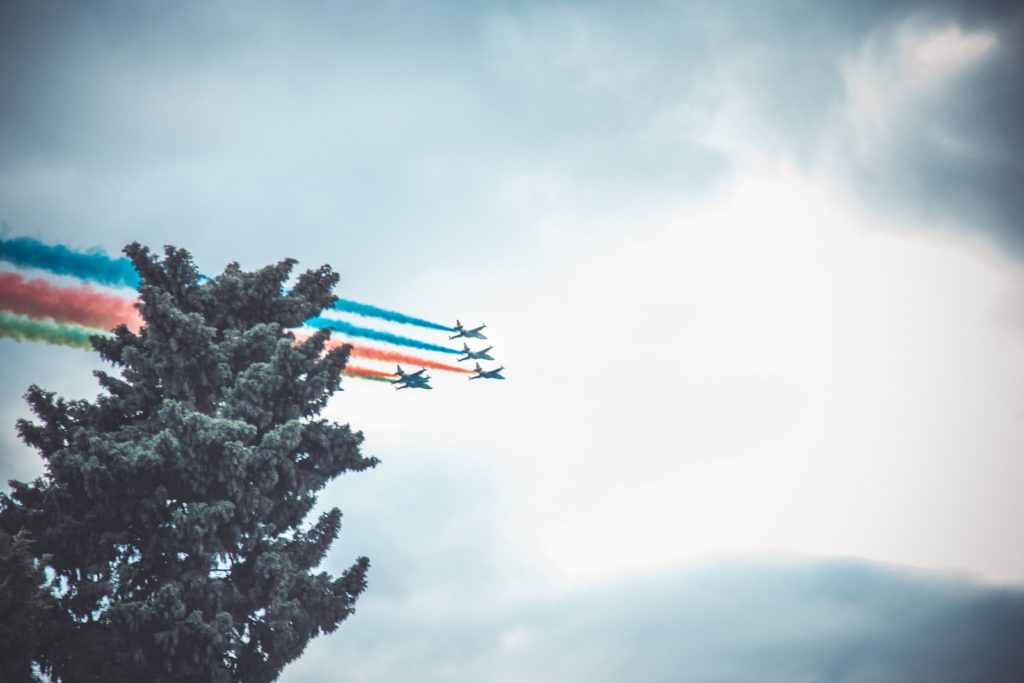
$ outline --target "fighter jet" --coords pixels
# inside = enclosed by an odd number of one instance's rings
[[[487,352],[493,349],[492,345],[486,348],[475,352],[470,350],[467,344],[464,343],[464,352],[466,355],[458,360],[458,362],[475,359],[494,360]]]
[[[469,380],[480,379],[482,378],[487,379],[495,379],[502,380],[506,379],[499,373],[505,368],[503,366],[493,370],[486,371],[482,369],[478,362],[475,368],[476,375],[469,377]]]
[[[411,388],[416,389],[433,389],[428,383],[429,377],[425,374],[426,370],[422,369],[414,373],[405,373],[399,364],[395,374],[399,375],[399,379],[394,381],[396,385],[396,390]]]
[[[485,329],[486,325],[482,325],[476,328],[468,330],[457,319],[455,328],[458,332],[457,334],[449,337],[449,339],[454,339],[463,337],[468,338],[473,338],[486,339],[485,335],[481,333],[481,329]]]

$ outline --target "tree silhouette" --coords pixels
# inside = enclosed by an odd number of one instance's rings
[[[18,421],[19,436],[43,456],[47,473],[30,483],[12,481],[10,495],[0,495],[0,559],[18,571],[15,581],[0,580],[0,606],[9,607],[5,627],[24,633],[20,647],[0,648],[10,680],[31,680],[33,665],[56,681],[271,681],[319,634],[329,632],[353,612],[356,598],[365,588],[368,559],[360,558],[338,578],[315,570],[339,532],[341,512],[333,508],[308,525],[304,522],[323,486],[342,473],[373,467],[377,460],[360,455],[361,434],[317,417],[339,385],[351,347],[322,352],[330,331],[321,330],[299,345],[287,330],[331,305],[338,276],[327,266],[303,273],[289,292],[282,290],[295,262],[289,259],[250,273],[233,263],[213,280],[200,276],[188,252],[168,246],[162,259],[136,243],[124,249],[140,275],[140,310],[146,324],[136,334],[121,325],[111,337],[93,337],[93,347],[121,372],[95,373],[104,392],[94,401],[67,401],[32,385],[26,397],[39,422]]]

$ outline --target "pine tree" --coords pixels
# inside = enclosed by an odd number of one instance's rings
[[[330,331],[321,330],[299,345],[288,330],[332,304],[337,275],[327,266],[303,273],[289,292],[282,290],[295,262],[289,259],[254,272],[245,272],[234,262],[213,280],[201,277],[187,251],[167,247],[162,259],[136,243],[124,249],[141,277],[140,308],[145,324],[137,334],[119,326],[112,337],[93,337],[93,347],[120,372],[96,372],[103,393],[94,401],[67,401],[32,385],[26,397],[39,422],[18,421],[19,436],[43,456],[47,473],[30,483],[12,481],[10,495],[0,495],[0,531],[23,541],[7,553],[24,574],[18,586],[48,581],[44,597],[23,610],[44,635],[25,641],[36,651],[12,664],[23,671],[28,661],[57,681],[271,681],[319,634],[333,631],[354,609],[356,598],[365,589],[368,560],[362,557],[338,578],[315,570],[339,532],[341,513],[333,508],[311,524],[304,523],[321,487],[344,472],[368,469],[378,462],[360,454],[361,434],[317,417],[339,386],[350,346],[323,353]]]
[[[19,683],[33,680],[33,658],[35,653],[48,646],[47,641],[57,633],[63,616],[54,598],[45,588],[46,580],[41,564],[31,553],[32,544],[25,531],[14,537],[0,530],[0,681],[7,683]]]

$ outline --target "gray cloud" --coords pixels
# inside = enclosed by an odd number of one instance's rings
[[[1024,161],[1024,136],[1018,123],[1024,116],[1024,85],[1019,77],[1024,63],[1024,8],[995,4],[988,7],[966,4],[924,9],[910,16],[911,20],[940,30],[952,24],[967,32],[984,32],[998,39],[993,53],[965,75],[945,85],[937,92],[908,104],[876,152],[860,159],[846,159],[845,168],[853,188],[868,202],[905,214],[920,222],[967,225],[988,235],[1001,246],[1024,254]]]
[[[378,264],[407,265],[442,241],[450,258],[537,254],[531,229],[551,192],[558,192],[563,210],[632,216],[671,201],[700,196],[730,172],[730,156],[706,140],[712,116],[725,110],[743,118],[760,152],[813,160],[843,95],[842,67],[870,35],[912,17],[957,21],[967,29],[997,29],[1004,41],[999,56],[946,97],[930,125],[978,150],[968,157],[940,148],[914,124],[899,130],[881,155],[841,165],[841,173],[865,197],[926,218],[938,212],[967,218],[1015,244],[1020,222],[1022,100],[1020,14],[1010,3],[905,2],[823,6],[817,3],[648,5],[642,11],[607,2],[449,5],[409,3],[245,6],[233,3],[3,3],[0,78],[5,100],[0,115],[0,213],[17,229],[71,241],[84,232],[104,235],[109,249],[136,238],[152,243],[201,244],[213,267],[232,259],[261,261],[248,236],[307,261],[326,251],[347,254],[349,274],[366,278],[379,293],[389,286]],[[295,231],[317,239],[294,240]]]
[[[404,680],[411,674],[419,681],[692,681],[734,683],[749,681],[823,683],[1016,681],[1024,664],[1024,592],[975,584],[965,579],[845,561],[745,560],[718,562],[697,569],[635,578],[559,596],[522,596],[514,602],[465,593],[452,585],[452,594],[429,609],[377,600],[370,591],[357,617],[337,635],[315,643],[308,655],[285,673],[284,681],[318,681],[324,670],[335,670],[351,681]]]
[[[655,129],[664,155],[681,173],[662,175],[684,186],[699,178],[698,191],[729,174],[722,168],[747,163],[749,157],[785,157],[815,174],[827,165],[864,204],[887,215],[900,214],[921,225],[965,226],[1015,251],[1024,250],[1024,134],[1017,122],[1024,118],[1024,86],[1019,76],[1024,58],[1024,12],[1017,3],[924,2],[910,0],[895,3],[815,4],[800,2],[779,3],[665,5],[642,13],[598,3],[577,4],[554,11],[510,14],[507,20],[546,69],[532,69],[564,87],[557,74],[571,75],[570,84],[586,84],[623,110],[614,130],[625,144],[640,150],[646,125]],[[900,31],[907,26],[993,34],[999,43],[993,53],[963,77],[951,79],[930,95],[916,99],[899,92],[907,87],[890,71],[880,70],[877,84],[882,96],[901,100],[902,109],[890,124],[883,142],[868,154],[857,153],[861,142],[843,127],[843,110],[849,103],[845,71],[868,49],[893,50]],[[649,180],[636,158],[609,159],[633,174],[613,178],[619,188]],[[676,196],[685,196],[688,188],[678,187]]]
[[[350,276],[365,275],[370,281],[382,262],[408,265],[434,241],[463,235],[493,173],[482,163],[500,137],[501,119],[481,115],[472,37],[460,12],[380,5],[373,12],[351,5],[323,5],[298,12],[266,4],[259,13],[233,3],[197,3],[172,9],[158,3],[134,6],[4,3],[5,110],[0,127],[6,146],[0,168],[2,213],[18,232],[40,232],[50,238],[77,243],[83,234],[100,235],[109,250],[135,238],[153,244],[204,245],[199,257],[215,268],[232,259],[263,262],[265,250],[313,262],[327,251]],[[467,254],[465,242],[452,242],[453,253]],[[493,229],[488,235],[500,244],[502,231]]]

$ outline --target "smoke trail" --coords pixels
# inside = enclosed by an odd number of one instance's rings
[[[343,373],[354,375],[377,378],[378,379],[385,379],[389,381],[397,377],[394,373],[352,365],[347,365]]]
[[[371,339],[391,344],[450,354],[461,355],[461,351],[377,330],[355,326],[343,321],[319,317],[314,317],[305,321],[305,325],[318,328],[331,328],[349,336]]]
[[[47,343],[91,350],[92,346],[88,338],[93,335],[102,333],[98,330],[89,329],[76,325],[71,325],[62,323],[42,322],[0,312],[0,337],[7,337],[19,342],[23,340],[42,341]]]
[[[91,350],[90,336],[103,333],[97,330],[89,329],[77,325],[49,322],[42,322],[0,312],[0,337],[7,337],[19,342],[23,340],[42,341],[47,343]],[[361,379],[392,383],[394,374],[383,371],[351,365],[345,368],[344,375]]]
[[[372,376],[355,373],[344,372],[343,374],[348,377],[353,377],[359,379],[392,384],[394,383],[394,380],[389,379],[382,377]]]
[[[0,312],[0,337],[7,337],[19,342],[23,340],[42,341],[47,343],[91,350],[90,336],[102,333],[97,330],[88,329],[77,325],[49,322],[42,322]],[[394,374],[383,371],[351,365],[345,368],[344,375],[362,379],[392,383]]]
[[[0,259],[22,267],[33,267],[64,275],[68,275],[109,285],[137,288],[140,282],[140,278],[127,258],[113,258],[99,250],[85,252],[77,251],[63,245],[49,245],[29,237],[18,237],[10,239],[0,239]],[[334,310],[442,331],[455,331],[451,327],[405,314],[350,300],[340,299],[334,304]],[[457,352],[382,332],[351,326],[349,330],[359,330],[359,332],[349,332],[355,336],[378,335],[370,337],[382,341],[447,353]],[[387,334],[390,338],[379,336]]]
[[[404,363],[408,365],[464,374],[472,374],[471,370],[461,367],[388,350],[371,347],[353,345],[350,357],[391,362],[398,364]],[[331,347],[339,346],[344,342],[332,340],[327,343]]]
[[[339,347],[346,343],[351,345],[350,357],[390,362],[465,374],[472,374],[472,371],[460,366],[451,365],[430,359],[374,347],[359,345],[346,340],[332,339],[327,341],[325,347],[331,349]],[[305,342],[311,335],[297,330],[291,330],[297,343]]]
[[[75,251],[63,245],[49,245],[27,237],[21,237],[10,239],[0,239],[0,259],[19,266],[43,269],[57,274],[68,275],[109,285],[137,288],[140,280],[130,261],[125,258],[113,258],[98,250],[86,252]]]
[[[124,322],[135,331],[141,326],[141,317],[133,305],[134,301],[117,296],[103,293],[86,285],[75,287],[61,287],[41,279],[27,280],[17,273],[0,273],[0,309],[10,311],[32,318],[50,318],[96,328],[110,329]]]
[[[427,320],[410,316],[399,312],[387,310],[374,306],[344,299],[340,299],[335,302],[333,309],[338,311],[352,313],[360,316],[377,318],[393,322],[418,326],[426,328],[444,331],[456,331],[454,328]]]

